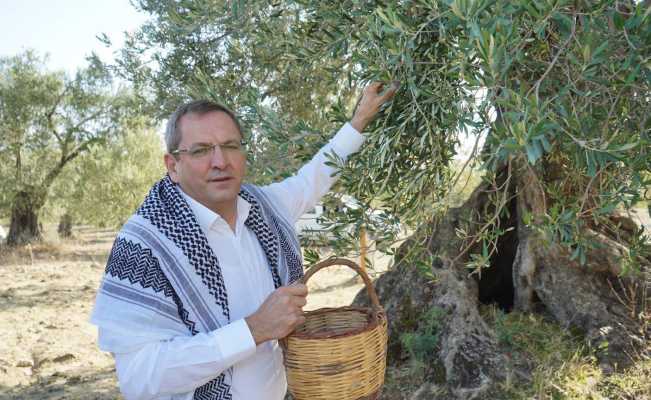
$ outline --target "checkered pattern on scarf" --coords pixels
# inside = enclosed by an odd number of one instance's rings
[[[302,256],[298,247],[298,242],[295,236],[295,232],[288,232],[280,227],[289,225],[286,220],[284,224],[279,221],[280,216],[275,214],[272,209],[271,205],[265,203],[264,196],[254,196],[256,189],[249,185],[244,185],[240,193],[241,197],[251,204],[251,211],[245,223],[256,235],[265,251],[274,280],[275,288],[281,287],[281,281],[278,270],[279,251],[286,262],[290,282],[294,282],[303,276]],[[289,244],[288,235],[293,235],[296,243],[296,249]],[[283,282],[285,285],[289,282]]]

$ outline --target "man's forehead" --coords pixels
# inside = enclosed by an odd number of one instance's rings
[[[232,140],[240,140],[242,136],[236,124],[230,116],[224,112],[218,111],[213,111],[205,113],[189,113],[184,115],[179,121],[179,128],[180,128],[183,142],[189,141],[196,142],[204,141],[204,139],[218,139],[222,142]]]

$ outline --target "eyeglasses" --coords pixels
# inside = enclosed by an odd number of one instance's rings
[[[232,141],[222,144],[218,143],[210,145],[208,144],[200,144],[194,145],[188,149],[178,149],[169,153],[173,155],[180,155],[181,153],[185,153],[193,159],[205,159],[213,156],[215,148],[219,147],[223,155],[228,156],[235,155],[242,152],[247,143],[243,140],[238,141]]]

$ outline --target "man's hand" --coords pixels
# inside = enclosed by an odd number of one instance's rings
[[[382,82],[373,82],[364,89],[362,97],[357,106],[353,117],[351,121],[351,124],[360,134],[374,118],[383,104],[392,98],[399,87],[398,82],[393,82],[389,88],[384,94],[380,94],[385,86]]]
[[[295,327],[305,321],[305,317],[303,316],[302,307],[306,304],[307,288],[304,284],[295,284],[293,285],[279,288],[270,294],[256,312],[245,318],[256,344],[257,345],[263,342],[270,340],[283,338],[293,331]]]

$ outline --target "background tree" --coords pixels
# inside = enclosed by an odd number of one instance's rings
[[[340,233],[342,224],[384,222],[390,226],[398,219],[416,232],[397,252],[395,267],[377,282],[391,321],[391,361],[399,364],[418,340],[400,341],[400,331],[418,333],[435,325],[440,328],[426,358],[430,378],[445,384],[442,391],[449,398],[493,397],[503,381],[530,379],[531,367],[506,356],[479,305],[494,302],[504,310],[548,314],[563,326],[576,328],[595,352],[603,371],[611,372],[649,354],[651,285],[648,235],[625,215],[649,188],[650,153],[651,13],[648,1],[581,1],[419,0],[400,2],[303,0],[275,2],[187,2],[138,3],[155,18],[128,44],[122,66],[135,82],[157,82],[149,93],[155,99],[167,85],[189,95],[234,98],[237,110],[261,110],[260,104],[288,119],[306,117],[306,125],[322,132],[332,130],[352,112],[350,89],[372,80],[400,80],[403,89],[368,131],[365,148],[342,167],[340,189],[353,195],[363,206],[332,214],[332,226]],[[484,179],[461,208],[450,208],[449,194],[463,172],[452,169],[452,159],[464,134],[475,140],[475,150],[465,166],[480,168]],[[271,151],[292,135],[267,135],[261,123],[252,132]],[[301,112],[299,102],[315,93],[326,102],[316,113]],[[305,129],[305,142],[317,146],[323,136]],[[288,82],[283,90],[259,97],[276,82]],[[318,85],[299,85],[300,80],[318,79]],[[142,65],[156,73],[140,76]],[[437,321],[420,321],[428,314]],[[367,210],[379,209],[373,219]],[[291,88],[291,99],[283,96]]]
[[[0,59],[0,162],[3,166],[1,187],[3,204],[10,209],[10,226],[7,242],[13,245],[27,242],[40,238],[39,212],[47,200],[49,190],[67,164],[109,136],[115,134],[122,114],[127,109],[127,95],[113,93],[111,86],[111,77],[98,61],[92,62],[88,68],[79,70],[73,78],[60,73],[44,71],[44,60],[31,51],[16,56]]]
[[[119,228],[134,212],[141,203],[153,183],[161,178],[165,172],[163,161],[164,146],[161,135],[150,127],[145,118],[134,118],[123,126],[123,134],[108,138],[102,146],[95,146],[66,168],[59,179],[52,187],[52,193],[46,205],[47,214],[67,216],[72,221],[85,223],[100,227]]]

